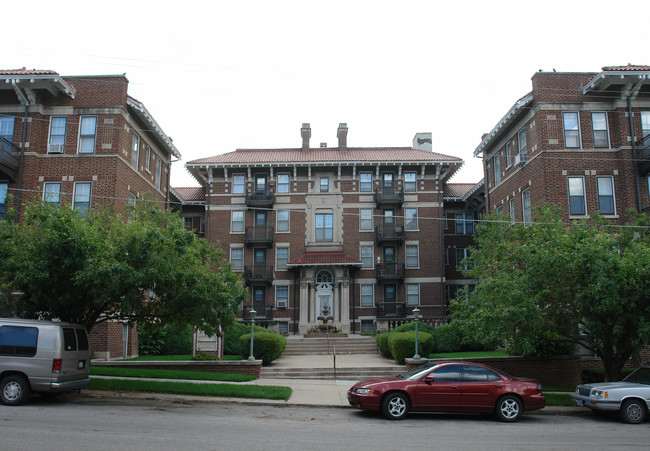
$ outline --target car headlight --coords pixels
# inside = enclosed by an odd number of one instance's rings
[[[607,398],[608,396],[608,395],[607,391],[599,390],[592,390],[591,395],[592,397],[599,398]]]
[[[354,391],[358,394],[362,395],[366,395],[374,393],[374,389],[364,388],[358,388]]]

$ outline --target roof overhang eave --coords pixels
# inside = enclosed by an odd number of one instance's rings
[[[181,154],[175,146],[170,138],[163,131],[157,122],[149,112],[144,105],[131,97],[127,97],[127,105],[133,109],[140,120],[142,120],[152,128],[159,137],[165,148],[176,158],[181,159]]]

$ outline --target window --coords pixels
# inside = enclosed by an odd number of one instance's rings
[[[374,320],[370,319],[361,319],[360,322],[360,331],[361,333],[368,332],[374,332],[375,330]]]
[[[360,209],[360,230],[373,230],[373,209]]]
[[[418,230],[418,208],[404,208],[405,216],[405,225],[404,229],[413,231],[414,230]]]
[[[505,146],[506,166],[508,168],[512,165],[511,150],[511,146],[509,141]]]
[[[15,120],[13,116],[0,116],[0,137],[11,143],[13,142],[14,128],[14,122]]]
[[[333,214],[329,213],[316,213],[315,240],[317,242],[333,242]]]
[[[278,333],[284,335],[288,335],[289,331],[289,322],[285,321],[281,322],[278,322]]]
[[[461,365],[447,365],[436,370],[430,374],[434,377],[435,383],[455,383],[461,381],[460,373],[460,369]]]
[[[446,247],[444,250],[444,263],[445,265],[449,265],[449,251]]]
[[[503,207],[504,206],[501,205],[497,206],[495,210],[498,215],[504,214],[503,213]]]
[[[642,134],[642,138],[644,138],[649,135],[650,135],[650,111],[642,111],[641,114]],[[646,142],[646,147],[648,147],[648,145]]]
[[[81,116],[80,121],[80,129],[79,144],[78,153],[94,153],[95,149],[97,118],[96,116]]]
[[[522,128],[518,133],[517,137],[518,141],[518,148],[520,159],[521,162],[525,162],[527,159],[527,151],[526,132],[525,128]]]
[[[151,147],[148,145],[146,145],[146,154],[145,167],[146,171],[150,171],[151,150]]]
[[[52,117],[50,121],[50,135],[48,143],[48,153],[64,153],[64,148],[66,132],[66,127],[67,117]]]
[[[91,182],[76,182],[74,188],[74,196],[73,209],[79,211],[79,216],[83,218],[87,217],[90,208],[91,190]]]
[[[6,211],[6,206],[8,191],[8,183],[0,183],[0,220],[5,218]]]
[[[463,365],[463,382],[482,382],[497,381],[501,379],[499,375],[492,371],[486,368],[469,365]]]
[[[276,304],[276,308],[287,308],[289,305],[289,286],[276,286],[275,295]]]
[[[564,131],[565,145],[566,148],[580,148],[579,116],[577,112],[568,112],[563,114]]]
[[[277,192],[280,193],[289,193],[290,191],[289,174],[285,173],[282,173],[277,175]]]
[[[464,269],[468,269],[466,265],[462,265],[463,260],[467,257],[467,249],[465,248],[457,248],[456,251],[456,265],[459,270]]]
[[[415,283],[410,284],[406,284],[407,298],[407,306],[418,306],[420,303],[419,296],[420,292],[419,288],[419,284]]]
[[[243,268],[243,252],[244,252],[243,248],[230,248],[230,261],[232,270],[241,271]]]
[[[239,233],[244,232],[244,211],[231,211],[231,233]]]
[[[613,178],[611,177],[597,177],[598,201],[601,214],[606,215],[614,215],[616,214],[614,193]]]
[[[405,249],[406,255],[406,267],[411,268],[415,268],[419,267],[419,245],[407,245]]]
[[[374,307],[374,284],[360,284],[360,297],[361,307]]]
[[[373,268],[374,264],[374,246],[370,245],[361,245],[360,248],[360,258],[362,262],[362,268]]]
[[[361,173],[360,174],[360,191],[363,192],[372,192],[372,173],[368,172],[363,172]]]
[[[193,218],[191,217],[184,217],[184,228],[189,231],[193,230]]]
[[[128,196],[128,207],[129,205],[130,209],[128,212],[128,222],[131,222],[133,213],[136,206],[137,196],[133,193],[129,193]]]
[[[417,190],[417,183],[416,172],[405,172],[404,175],[404,188],[406,192],[416,192]]]
[[[515,204],[514,197],[509,199],[509,211],[511,223],[514,224],[515,220]]]
[[[501,178],[500,157],[498,153],[494,156],[493,160],[494,176],[494,180],[495,186],[501,183]]]
[[[568,177],[568,183],[570,215],[586,215],[586,207],[585,198],[584,181],[583,177]]]
[[[60,205],[61,183],[47,182],[44,185],[44,194],[43,199],[45,203],[55,205]]]
[[[522,207],[523,221],[524,225],[532,223],[532,211],[531,204],[530,193],[529,189],[525,189],[527,190],[522,191]]]
[[[289,260],[289,247],[277,247],[276,250],[276,268],[279,270],[287,270],[287,264]]]
[[[245,191],[245,175],[241,174],[235,174],[232,178],[232,193],[235,194],[243,194]]]
[[[205,233],[205,218],[206,217],[202,216],[200,218],[200,223],[199,232],[201,233]]]
[[[154,184],[157,189],[160,189],[161,183],[162,161],[159,157],[155,156],[155,173]]]
[[[473,234],[473,214],[465,214],[461,213],[459,214],[455,214],[455,234]]]
[[[276,218],[276,230],[279,232],[290,232],[290,210],[278,210]]]
[[[329,177],[320,177],[320,192],[329,192]]]
[[[0,326],[0,355],[11,356],[31,357],[36,356],[38,336],[38,329],[34,327],[8,326]]]
[[[594,148],[609,148],[609,138],[608,127],[607,112],[593,112],[592,115],[592,124],[593,132]]]
[[[133,135],[132,140],[131,166],[135,169],[138,170],[139,156],[140,140],[140,136],[136,133],[134,131]]]

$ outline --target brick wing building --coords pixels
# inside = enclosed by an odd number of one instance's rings
[[[177,149],[142,103],[128,95],[128,79],[123,75],[91,76],[63,76],[48,70],[23,70],[0,70],[0,216],[5,216],[7,192],[11,194],[19,211],[27,199],[40,199],[78,210],[83,214],[98,204],[112,204],[119,210],[142,195],[153,201],[167,202],[169,198],[169,177],[171,158],[181,158]],[[93,328],[93,349],[117,357],[137,354],[137,334],[125,325],[107,322]]]

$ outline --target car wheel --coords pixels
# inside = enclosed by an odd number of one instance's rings
[[[646,412],[646,408],[644,404],[640,401],[635,399],[631,399],[624,402],[621,407],[620,414],[623,421],[627,423],[635,424],[642,423],[645,418]]]
[[[496,414],[499,420],[506,422],[514,422],[519,419],[523,412],[523,407],[521,402],[519,398],[513,395],[505,395],[500,398],[497,403],[496,408]]]
[[[11,375],[4,378],[0,384],[0,400],[7,405],[19,405],[25,402],[30,397],[30,387],[26,379],[19,375]]]
[[[402,393],[394,392],[396,393],[390,393],[383,398],[381,408],[382,406],[382,412],[386,418],[393,420],[399,420],[405,418],[408,413],[410,405],[408,398]]]

